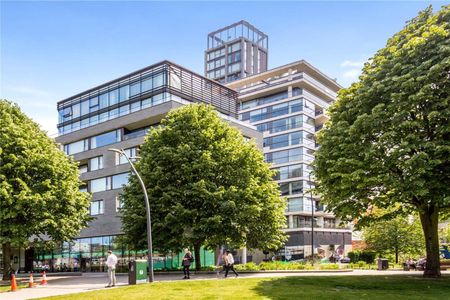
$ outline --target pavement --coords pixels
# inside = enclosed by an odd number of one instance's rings
[[[66,294],[87,292],[95,290],[104,289],[107,282],[107,277],[106,273],[83,273],[82,276],[48,277],[48,284],[44,286],[39,285],[34,288],[24,288],[14,292],[6,292],[0,293],[0,300],[15,300],[32,299]],[[349,272],[315,272],[311,271],[307,272],[273,272],[251,273],[240,273],[239,277],[230,276],[226,279],[223,278],[223,275],[211,274],[195,274],[191,275],[191,280],[237,280],[241,278],[260,278],[275,277],[298,276],[380,276],[401,275],[420,276],[424,273],[420,271],[388,271],[366,270],[356,270]],[[171,281],[182,280],[183,274],[159,274],[155,276],[155,281]],[[117,284],[115,288],[128,285],[128,276],[120,273],[117,277]],[[446,274],[450,275],[450,271],[442,271],[442,274]]]

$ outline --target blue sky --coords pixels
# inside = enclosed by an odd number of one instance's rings
[[[317,2],[173,2],[126,1],[32,2],[19,1],[10,2],[1,1],[1,47],[0,96],[18,103],[24,111],[51,134],[55,133],[57,119],[56,102],[84,90],[164,59],[169,59],[199,73],[203,73],[203,57],[208,33],[242,19],[247,20],[269,36],[269,69],[297,60],[305,59],[345,86],[356,80],[363,62],[384,46],[388,38],[401,29],[406,22],[431,3],[435,10],[449,2],[432,1],[396,2],[341,2],[337,1]]]

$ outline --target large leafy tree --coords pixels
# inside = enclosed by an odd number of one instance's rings
[[[202,245],[211,248],[226,244],[239,247],[245,245],[251,248],[270,249],[280,247],[285,240],[285,234],[281,231],[286,222],[283,215],[285,203],[279,195],[277,184],[272,180],[273,172],[264,161],[262,153],[252,141],[246,142],[241,133],[219,117],[212,107],[200,104],[192,104],[170,112],[162,122],[162,126],[150,132],[140,150],[141,158],[136,166],[146,185],[150,201],[154,249],[162,252],[177,251],[189,245],[193,246],[197,270],[201,266],[199,251]],[[129,244],[139,249],[146,248],[146,221],[143,194],[136,177],[132,175],[122,195],[123,202],[122,217],[125,238]]]
[[[374,222],[363,229],[363,238],[369,249],[384,255],[389,254],[393,254],[395,257],[395,262],[398,263],[400,255],[419,255],[424,253],[424,240],[423,231],[417,218],[406,217],[402,216],[397,216],[396,218],[384,220],[385,219],[379,219],[378,221]]]
[[[358,225],[368,224],[372,216],[366,212],[373,207],[385,208],[398,207],[397,211],[389,213],[386,217],[393,217],[397,214],[419,213],[426,241],[427,263],[424,276],[435,277],[440,276],[439,261],[438,216],[450,208],[450,6],[446,6],[434,15],[430,7],[408,22],[405,28],[388,40],[386,47],[378,51],[374,57],[366,63],[358,82],[340,92],[338,99],[330,110],[330,121],[319,134],[318,141],[321,146],[316,153],[316,175],[319,181],[319,190],[328,206],[338,215],[348,220],[359,219]]]
[[[54,241],[63,241],[72,239],[86,224],[89,219],[88,210],[90,198],[88,194],[79,191],[80,183],[77,163],[63,153],[52,139],[21,111],[18,106],[5,100],[0,100],[0,242],[3,252],[4,270],[3,275],[4,279],[9,278],[11,247],[27,246],[31,240],[41,240],[50,238]]]

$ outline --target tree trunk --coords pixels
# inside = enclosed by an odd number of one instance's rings
[[[424,273],[424,277],[429,277],[436,278],[441,276],[440,267],[440,254],[439,250],[438,227],[438,218],[439,210],[437,207],[431,206],[424,211],[420,211],[419,215],[420,215],[421,224],[424,232],[426,247],[426,265]]]
[[[201,245],[199,244],[194,244],[195,266],[196,270],[199,271],[201,270],[201,266],[200,253],[200,249]]]
[[[6,244],[2,244],[3,265],[3,276],[2,280],[10,280],[11,278],[11,258],[10,260],[11,252],[11,245],[8,243],[4,243]]]
[[[398,246],[395,246],[395,261],[397,265],[398,263],[399,259],[398,261],[399,253]]]

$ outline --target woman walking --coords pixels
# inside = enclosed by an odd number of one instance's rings
[[[182,264],[183,268],[184,278],[182,279],[190,279],[190,267],[192,260],[193,262],[193,257],[191,253],[187,247],[186,249],[184,249],[185,254],[182,260]]]

